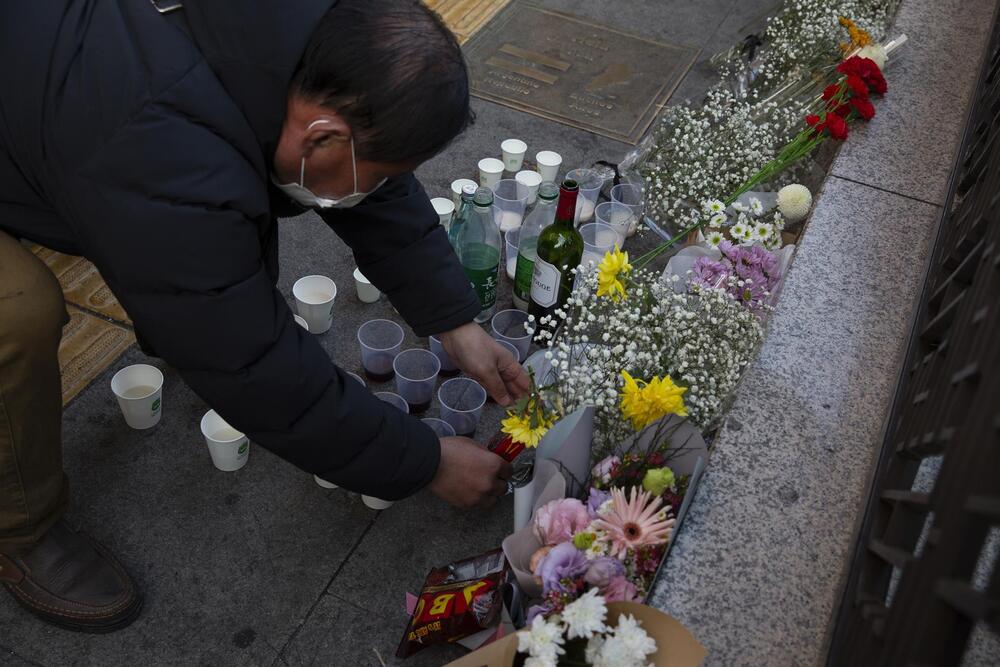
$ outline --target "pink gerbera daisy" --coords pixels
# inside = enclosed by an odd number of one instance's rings
[[[628,499],[620,488],[611,489],[612,502],[609,510],[596,521],[595,527],[604,532],[611,545],[610,551],[611,555],[623,558],[628,550],[647,545],[655,545],[664,543],[669,539],[675,520],[671,517],[669,508],[661,515],[662,503],[660,497],[653,497],[645,491],[639,491],[637,487],[633,487]]]

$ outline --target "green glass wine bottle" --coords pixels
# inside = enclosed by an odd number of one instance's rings
[[[559,186],[553,182],[543,182],[538,190],[538,203],[526,218],[520,230],[513,294],[513,302],[516,308],[526,312],[529,308],[531,287],[534,263],[537,253],[538,238],[543,230],[554,222],[559,194]]]
[[[481,313],[474,319],[478,324],[490,319],[496,311],[496,307],[501,241],[499,229],[493,218],[493,193],[488,187],[481,187],[475,193],[473,209],[470,216],[462,224],[458,233],[456,252],[466,274],[480,301]]]
[[[562,185],[554,223],[546,228],[538,238],[537,253],[533,268],[529,312],[537,321],[546,316],[554,316],[554,311],[563,307],[572,292],[575,276],[571,271],[580,264],[584,248],[583,240],[574,223],[579,186],[575,181],[565,180]]]

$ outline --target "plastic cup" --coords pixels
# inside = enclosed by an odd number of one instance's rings
[[[421,420],[432,429],[439,438],[455,436],[455,430],[451,425],[441,419],[433,418],[425,418]]]
[[[638,222],[632,209],[624,204],[617,202],[602,202],[595,210],[595,218],[598,223],[606,224],[615,229],[618,234],[620,248],[624,243],[625,238],[636,230]]]
[[[424,349],[413,348],[404,351],[397,355],[393,363],[397,393],[407,402],[410,414],[420,414],[429,409],[433,396],[433,391],[441,365],[436,355]]]
[[[229,472],[240,470],[248,461],[250,445],[248,437],[232,427],[214,410],[209,410],[201,420],[200,427],[208,448],[214,466],[220,471]]]
[[[494,158],[484,158],[478,162],[480,186],[485,187],[494,188],[501,179],[504,169],[504,164],[501,160]]]
[[[501,143],[502,159],[506,171],[512,173],[519,171],[522,167],[524,158],[527,150],[527,144],[519,139],[510,138]]]
[[[374,319],[366,322],[359,327],[357,335],[361,350],[362,366],[366,376],[370,380],[377,383],[387,382],[394,376],[393,361],[401,349],[404,336],[402,328],[393,321],[381,319]]]
[[[321,334],[327,332],[332,326],[334,300],[337,294],[337,287],[333,280],[325,276],[317,275],[302,277],[293,284],[293,295],[295,299],[297,313],[307,322],[309,331],[314,334]]]
[[[531,206],[535,204],[537,200],[538,190],[540,185],[543,181],[541,174],[536,171],[526,170],[517,172],[515,179],[526,196],[527,194],[527,205]]]
[[[451,185],[453,204],[458,208],[461,204],[461,198],[462,190],[465,185],[471,185],[478,188],[478,184],[474,181],[470,179],[458,179],[453,181]]]
[[[515,360],[519,359],[520,355],[520,351],[513,344],[506,340],[499,340],[495,338],[494,339],[497,343],[509,351]],[[491,396],[488,400],[492,401]]]
[[[504,235],[506,251],[505,259],[507,276],[513,281],[515,277],[517,259],[519,248],[519,238],[520,228],[507,231]]]
[[[441,342],[440,339],[434,336],[429,336],[429,349],[438,359],[440,363],[439,375],[443,377],[452,377],[458,375],[461,371],[451,359]]]
[[[392,506],[395,502],[382,500],[371,496],[362,495],[362,501],[368,508],[379,511],[387,509]]]
[[[527,204],[527,194],[514,179],[505,179],[499,181],[493,189],[494,193],[493,212],[495,222],[499,226],[501,233],[520,228],[524,217]]]
[[[440,417],[452,427],[458,436],[473,438],[487,397],[487,391],[476,381],[468,378],[453,378],[443,383],[438,391],[438,397],[441,405],[440,412]]]
[[[293,314],[293,318],[296,323],[297,324],[308,332],[309,330],[308,324],[305,319],[300,316],[296,314]]]
[[[374,286],[370,282],[357,267],[353,273],[357,296],[360,301],[364,303],[374,303],[378,301],[381,295],[380,291]]]
[[[559,169],[562,164],[562,158],[558,153],[551,151],[542,151],[537,153],[535,159],[538,171],[542,177],[542,181],[551,181],[556,182],[557,180]]]
[[[360,376],[355,373],[347,371],[346,374],[352,378],[356,381],[363,387],[367,387],[365,380]]]
[[[121,369],[112,377],[111,388],[116,397],[126,423],[133,429],[142,430],[155,426],[160,420],[162,412],[162,390],[164,379],[160,370],[147,364],[137,364]]]
[[[566,179],[577,181],[579,188],[579,194],[577,200],[575,222],[579,224],[588,222],[593,218],[599,196],[604,184],[604,180],[594,169],[576,169],[566,173]]]
[[[439,218],[440,224],[444,226],[447,230],[450,226],[452,216],[457,207],[451,199],[445,198],[437,197],[430,200]]]
[[[632,221],[625,236],[630,236],[634,234],[639,223],[644,216],[645,206],[643,191],[640,185],[631,183],[621,183],[611,188],[610,194],[612,202],[626,207],[630,210]]]
[[[316,475],[312,475],[316,484],[323,488],[328,489],[335,489],[339,488],[338,485],[323,479]]]
[[[579,230],[584,242],[584,250],[581,263],[588,270],[590,261],[596,266],[602,261],[606,253],[614,249],[615,245],[619,243],[619,232],[612,226],[602,223],[589,223],[581,226]]]
[[[379,399],[395,407],[404,413],[408,414],[409,410],[407,402],[402,397],[395,393],[391,392],[376,392],[374,395]]]
[[[522,311],[514,309],[499,311],[491,320],[492,335],[495,340],[507,342],[515,348],[518,362],[521,363],[527,357],[534,328],[530,331],[525,328],[528,323],[528,314]]]

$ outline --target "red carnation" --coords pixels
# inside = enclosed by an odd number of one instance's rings
[[[830,111],[834,114],[841,117],[846,119],[847,115],[850,113],[852,108],[850,104],[846,103],[841,104],[835,108],[831,108]]]
[[[869,94],[869,87],[865,80],[858,76],[852,75],[848,75],[846,80],[849,88],[852,92],[853,96],[865,98],[868,98]]]
[[[840,92],[840,84],[829,84],[823,92],[822,99],[828,101],[837,96]]]
[[[824,123],[823,123],[832,138],[843,141],[848,137],[848,126],[843,118],[836,114],[828,114]]]
[[[820,123],[821,118],[817,115],[812,114],[806,116],[805,120],[807,124],[815,129],[819,129],[816,125]]]
[[[855,97],[850,100],[850,107],[857,111],[859,116],[866,121],[871,120],[875,115],[875,108],[869,99],[865,98]]]
[[[849,77],[854,76],[858,77],[864,81],[867,86],[871,91],[881,95],[887,91],[887,84],[878,66],[873,60],[857,56],[853,56],[838,65],[837,71]]]

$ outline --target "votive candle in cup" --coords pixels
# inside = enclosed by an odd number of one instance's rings
[[[362,303],[374,303],[378,301],[381,295],[380,291],[374,286],[370,282],[364,275],[359,268],[356,268],[353,273],[357,296]]]
[[[438,359],[441,365],[439,373],[440,377],[453,377],[459,375],[461,371],[455,364],[448,354],[440,340],[435,336],[429,336],[429,349]]]
[[[425,418],[421,420],[432,429],[439,438],[456,436],[455,430],[449,423],[437,418]]]
[[[415,348],[404,351],[397,355],[393,363],[397,393],[405,399],[408,405],[410,414],[420,414],[429,409],[432,399],[437,376],[441,366],[437,356],[426,350]]]
[[[575,221],[578,225],[582,223],[587,223],[593,218],[599,196],[604,184],[604,180],[594,169],[576,169],[566,173],[566,179],[576,181],[579,187],[577,202]]]
[[[557,153],[553,151],[541,151],[537,153],[535,158],[538,171],[542,177],[542,182],[549,181],[556,182],[562,161],[562,157]]]
[[[502,179],[504,168],[504,164],[501,160],[494,158],[484,158],[478,162],[480,186],[485,187],[494,188],[498,182]]]
[[[514,280],[516,272],[516,266],[519,249],[519,240],[520,228],[507,231],[504,235],[506,252],[505,259],[506,273],[510,280]]]
[[[631,208],[618,202],[604,202],[599,204],[595,210],[595,220],[599,223],[607,224],[616,230],[618,234],[618,244],[620,248],[623,247],[624,242],[630,232],[634,232],[636,224],[635,217]]]
[[[111,380],[111,389],[116,397],[126,423],[133,429],[144,430],[155,426],[160,420],[162,413],[162,390],[164,379],[161,370],[146,364],[135,364],[119,370]]]
[[[332,325],[334,300],[337,294],[337,287],[333,280],[325,276],[317,275],[302,277],[293,284],[293,295],[295,299],[297,312],[308,324],[309,331],[314,334],[321,334],[327,332]]]
[[[502,158],[506,172],[513,173],[520,170],[527,150],[527,144],[519,139],[510,138],[501,143]]]
[[[634,234],[637,228],[638,224],[643,218],[645,210],[645,205],[643,192],[640,184],[626,183],[621,183],[611,188],[610,194],[612,202],[628,207],[631,212],[631,224],[625,236],[630,236]]]
[[[472,438],[475,434],[487,396],[486,390],[475,380],[460,377],[448,380],[442,384],[438,391],[438,397],[441,405],[440,410],[441,419],[450,424],[458,436]]]
[[[606,253],[612,250],[618,244],[619,232],[612,226],[602,223],[590,223],[580,226],[579,231],[584,242],[584,250],[581,263],[586,270],[591,270],[590,264],[596,267],[604,258]]]
[[[514,178],[527,196],[527,205],[532,207],[537,201],[537,197],[540,184],[543,182],[541,174],[536,171],[528,170],[518,171]]]
[[[357,335],[361,350],[362,366],[366,376],[370,380],[377,383],[387,382],[394,376],[393,361],[401,349],[404,336],[402,328],[393,321],[382,319],[378,319],[365,322],[359,327]]]
[[[502,233],[520,228],[524,218],[527,202],[527,192],[523,192],[516,180],[512,179],[505,179],[498,182],[494,188],[493,216],[495,221]]]
[[[456,208],[460,207],[462,190],[465,185],[470,185],[477,189],[478,185],[475,181],[468,179],[457,179],[451,183],[452,200]]]
[[[209,410],[201,420],[200,427],[208,448],[214,466],[220,471],[229,472],[241,469],[248,462],[250,443],[246,435],[238,431],[227,423],[215,410]]]
[[[450,227],[451,221],[453,214],[456,210],[456,206],[452,199],[437,197],[430,200],[435,210],[439,217],[439,222],[447,231]]]
[[[508,342],[517,350],[517,361],[521,364],[527,356],[535,327],[529,327],[528,313],[515,309],[509,309],[497,313],[491,320],[492,335],[495,340]]]

